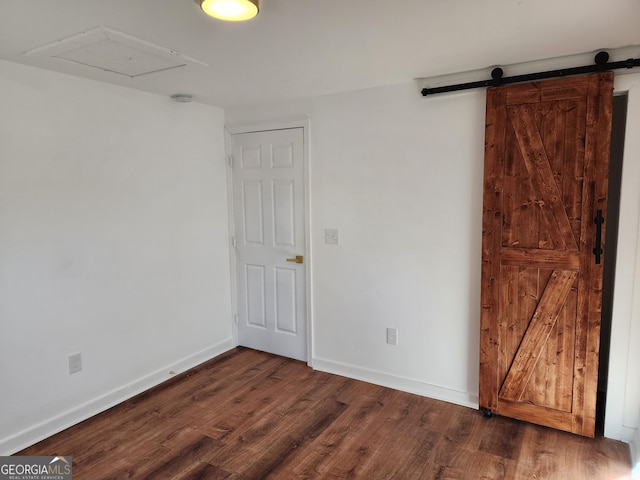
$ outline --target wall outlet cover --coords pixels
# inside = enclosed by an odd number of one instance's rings
[[[82,362],[81,353],[77,353],[77,354],[70,355],[68,358],[69,370],[69,374],[73,374],[81,371],[82,369]]]

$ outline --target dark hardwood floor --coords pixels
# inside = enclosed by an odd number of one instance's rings
[[[109,410],[26,449],[18,455],[73,455],[73,479],[278,479],[401,479],[516,479],[619,480],[631,478],[628,445],[603,438],[589,439],[501,417],[486,420],[479,411],[312,370],[300,362],[240,347],[172,379]]]

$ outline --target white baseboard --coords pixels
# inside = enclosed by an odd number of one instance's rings
[[[181,373],[236,347],[232,339],[228,339],[161,368],[130,383],[102,395],[90,401],[72,408],[46,421],[28,428],[7,438],[0,439],[0,455],[10,455],[93,416],[108,409],[175,376],[167,372],[171,371]]]
[[[640,480],[640,428],[637,428],[633,439],[630,443],[631,456],[632,462],[632,480]]]
[[[364,368],[314,357],[312,363],[314,369],[378,385],[443,401],[475,409],[478,409],[478,395],[450,389],[440,386],[426,383]]]

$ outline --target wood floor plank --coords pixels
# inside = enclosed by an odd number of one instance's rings
[[[354,479],[375,480],[476,479],[499,480],[524,479],[581,479],[622,480],[630,478],[629,445],[602,438],[589,439],[502,417],[487,419],[475,410],[309,369],[304,363],[240,347],[18,453],[22,455],[72,455],[74,479],[87,480],[118,479],[212,479],[241,480]]]
[[[194,470],[199,471],[203,465],[206,465],[221,443],[206,436],[202,436],[195,441],[187,445],[182,449],[174,451],[172,456],[167,458],[145,477],[151,480],[168,480],[178,478],[186,478],[192,475]]]
[[[285,389],[280,390],[281,396],[274,395],[267,404],[263,401],[259,402],[262,406],[257,413],[253,412],[250,417],[251,421],[239,421],[240,426],[224,439],[224,444],[218,451],[213,460],[215,464],[226,470],[242,472],[243,466],[259,461],[264,449],[271,448],[281,438],[285,437],[285,444],[291,443],[290,438],[300,441],[301,431],[321,420],[327,415],[327,411],[339,410],[345,405],[326,397],[331,391],[333,385],[324,383],[322,376],[315,376],[322,382],[312,382],[303,386],[298,384],[298,393],[292,394]],[[294,388],[290,385],[289,390]]]

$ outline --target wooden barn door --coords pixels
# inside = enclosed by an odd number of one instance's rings
[[[493,88],[487,94],[483,215],[480,371],[479,403],[481,408],[491,412],[587,436],[594,436],[597,386],[603,262],[605,255],[596,250],[597,237],[602,239],[603,251],[605,223],[594,219],[606,216],[613,81],[612,72]]]

